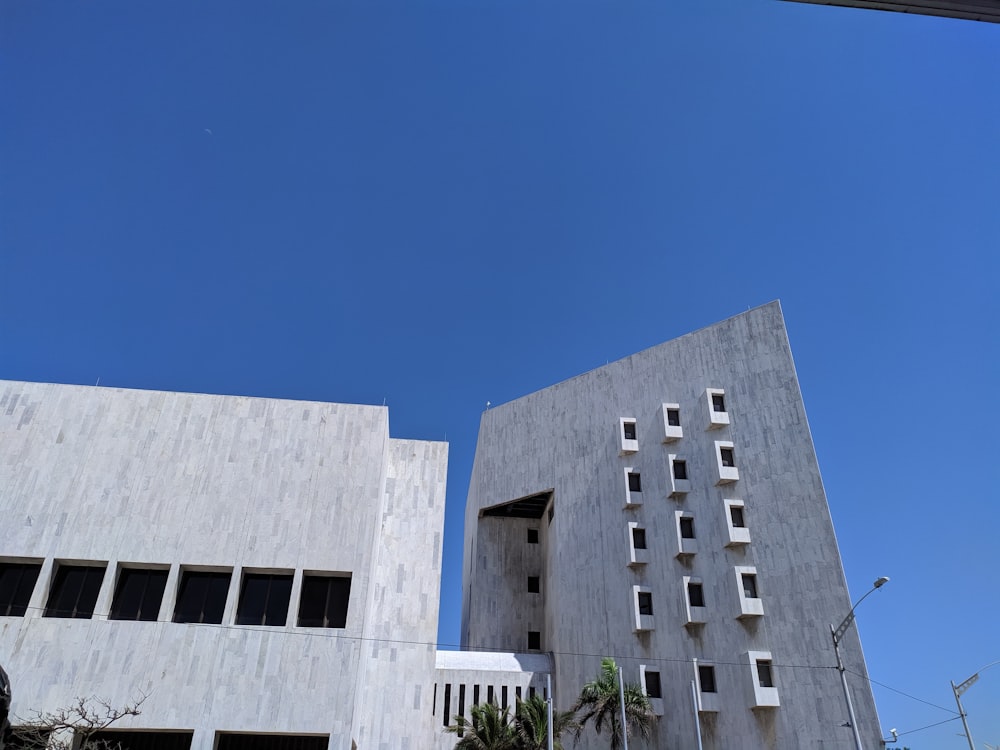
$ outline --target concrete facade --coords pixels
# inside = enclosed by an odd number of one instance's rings
[[[629,681],[663,686],[651,747],[695,747],[695,718],[691,689],[701,666],[713,667],[717,691],[696,690],[705,748],[852,747],[829,631],[851,607],[779,306],[773,303],[483,413],[466,511],[461,652],[436,651],[447,455],[446,444],[391,438],[386,408],[378,407],[0,381],[0,566],[37,565],[40,569],[24,613],[0,613],[0,660],[13,678],[15,715],[67,705],[78,696],[98,695],[117,705],[148,694],[141,713],[119,727],[191,732],[191,748],[216,749],[225,733],[313,736],[330,748],[450,748],[456,740],[442,727],[491,695],[500,703],[545,690],[551,675],[557,708],[567,709],[605,655],[617,658]],[[104,566],[93,617],[78,619],[44,616],[60,569],[72,565]],[[224,610],[216,623],[173,622],[184,579],[192,570],[228,574]],[[241,623],[243,584],[258,573],[291,581],[286,625]],[[112,619],[119,583],[134,568],[165,570],[163,599],[147,621]],[[305,627],[297,620],[310,580],[351,577],[344,627]],[[852,627],[842,645],[865,742],[876,748],[880,733],[857,634]],[[580,748],[605,746],[584,734]]]
[[[697,665],[713,666],[717,692],[698,691],[704,748],[853,747],[829,630],[852,608],[779,305],[774,302],[483,413],[466,511],[463,616],[463,647],[525,649],[529,631],[540,633],[540,650],[553,654],[556,706],[568,709],[582,684],[597,675],[601,656],[615,656],[629,682],[641,683],[646,672],[659,672],[663,698],[652,747],[695,747],[691,682],[697,680]],[[867,746],[880,747],[880,731],[856,631],[845,635],[847,669],[860,724]],[[773,687],[762,686],[757,662],[772,665]],[[691,602],[686,583],[700,584],[704,602]],[[541,577],[541,593],[527,592],[527,576]],[[645,549],[635,549],[634,528],[644,530]],[[669,425],[664,405],[679,412],[679,425]],[[744,526],[733,526],[733,505],[742,510]],[[542,498],[503,514],[522,498]],[[528,528],[536,529],[538,543],[527,542]],[[682,517],[692,521],[686,537],[680,526]],[[606,747],[592,738],[583,747]],[[717,395],[724,410],[712,407]]]
[[[1000,23],[1000,0],[793,0],[797,2],[807,2],[815,4],[833,5],[863,9],[878,10],[945,17],[967,20],[973,20]]]

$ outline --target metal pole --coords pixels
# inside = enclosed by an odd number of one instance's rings
[[[548,696],[547,705],[547,744],[548,750],[554,750],[553,706],[553,699],[551,674],[547,674],[547,692]]]
[[[691,689],[694,715],[698,750],[703,750],[701,732],[700,717],[698,707],[697,691],[695,681],[691,680]]]
[[[830,627],[837,660],[837,668],[840,673],[843,689],[849,713],[849,719],[854,737],[856,750],[863,750],[863,746],[847,681],[845,668],[842,660],[839,648],[839,640],[836,632],[831,623]]]
[[[966,714],[960,700],[960,694],[958,688],[952,680],[950,682],[955,698],[956,702],[963,725],[966,737],[967,738],[970,750],[975,750],[973,740],[967,723]]]
[[[628,750],[627,726],[625,708],[624,689],[621,665],[618,669],[620,703],[622,719],[622,728],[623,750]]]

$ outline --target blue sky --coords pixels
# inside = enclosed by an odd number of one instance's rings
[[[1000,25],[762,0],[655,2],[648,0],[445,0],[301,2],[5,2],[0,13],[0,378],[387,404],[393,435],[451,442],[441,642],[458,643],[462,512],[480,413],[488,399],[497,404],[780,297],[853,596],[859,597],[880,574],[893,579],[858,610],[874,687],[883,726],[905,732],[954,717],[950,686],[1000,656],[996,446],[1000,259]],[[976,741],[1000,745],[1000,672],[988,670],[964,697]],[[964,747],[958,721],[900,737],[913,749]]]

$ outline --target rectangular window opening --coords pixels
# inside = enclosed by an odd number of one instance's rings
[[[527,580],[527,589],[529,593],[540,593],[540,576],[529,576]]]
[[[688,583],[688,594],[690,607],[703,607],[705,606],[702,583]]]
[[[634,527],[632,530],[633,547],[638,550],[647,548],[646,543],[646,531],[642,528]]]
[[[639,473],[633,472],[628,472],[628,486],[630,492],[641,492],[641,478]]]
[[[677,459],[673,461],[673,466],[674,478],[677,480],[687,480],[688,478],[686,467],[686,461]]]
[[[506,709],[509,705],[508,698],[508,688],[505,684],[501,688],[501,707]]]
[[[680,426],[679,409],[667,409],[667,422],[669,426]]]
[[[530,528],[527,531],[527,543],[531,544],[535,544],[539,543],[539,534],[538,529]]]
[[[220,624],[222,621],[232,574],[231,571],[222,572],[208,571],[192,571],[182,570],[180,583],[172,622],[182,623]]]
[[[528,631],[528,650],[541,650],[540,631]]]
[[[709,693],[713,693],[717,692],[714,671],[714,667],[707,665],[699,665],[698,670],[699,680],[701,692]]]
[[[681,537],[687,539],[695,539],[694,520],[692,517],[682,516],[679,521]]]
[[[46,617],[81,619],[88,619],[92,617],[105,572],[105,566],[94,566],[57,564],[44,615]]]
[[[473,702],[472,700],[473,705],[479,704],[480,700],[480,685],[476,683],[473,687]]]
[[[0,564],[0,616],[24,616],[26,612],[41,569],[41,563],[20,563],[6,562]]]
[[[651,593],[647,592],[638,592],[637,596],[638,602],[638,606],[640,615],[653,615],[653,606]]]
[[[745,528],[744,513],[742,508],[738,506],[730,506],[730,515],[733,528]]]
[[[623,423],[624,440],[636,440],[636,423],[633,421],[627,421]]]
[[[712,400],[713,410],[716,412],[724,412],[726,411],[724,395],[722,394],[712,394]]]
[[[286,623],[292,583],[292,575],[283,573],[244,573],[237,611],[236,625],[284,626]]]
[[[157,569],[121,568],[109,617],[113,620],[157,621],[169,570]]]
[[[645,679],[646,695],[650,698],[657,699],[662,698],[662,694],[660,676],[660,672],[650,671],[645,671]]]
[[[518,701],[522,700],[522,688],[521,686],[517,686],[516,685],[515,690],[516,697]]]
[[[493,704],[495,697],[494,686],[490,684],[487,688],[487,702]]]
[[[451,683],[446,683],[444,687],[444,694],[442,716],[442,720],[443,726],[449,726],[451,718],[450,716],[451,704]]]
[[[340,628],[346,627],[352,579],[351,575],[325,576],[306,573],[303,577],[297,624],[299,627]]]
[[[726,447],[721,447],[720,452],[721,462],[724,467],[735,467],[734,453],[734,449]]]
[[[752,574],[741,574],[744,596],[750,599],[754,599],[758,598],[758,594],[756,580],[756,576]]]
[[[760,687],[769,688],[773,688],[774,686],[771,661],[767,660],[757,660],[757,666],[758,680]]]

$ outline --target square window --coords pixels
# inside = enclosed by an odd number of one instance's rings
[[[730,506],[730,515],[733,528],[745,528],[745,523],[743,509],[742,507],[733,505],[734,506]]]
[[[709,693],[713,693],[717,692],[714,673],[714,667],[709,665],[698,665],[698,675],[701,692]]]
[[[540,631],[528,631],[528,650],[540,650],[541,648]]]
[[[530,544],[535,544],[539,543],[539,536],[538,529],[529,528],[527,531],[527,542]]]
[[[625,440],[636,440],[636,422],[632,421],[623,421],[623,434]]]
[[[221,624],[231,579],[231,571],[196,571],[182,570],[180,583],[173,618],[174,623],[188,623]]]
[[[684,480],[688,479],[686,468],[686,461],[677,459],[673,461],[673,466],[674,478],[677,480]]]
[[[156,621],[158,616],[167,580],[168,570],[157,569],[121,568],[108,619],[120,620]]]
[[[662,694],[660,676],[660,672],[646,671],[645,674],[645,690],[647,697],[654,699],[662,698]]]
[[[646,549],[646,534],[645,529],[636,527],[632,528],[633,549]]]
[[[21,563],[5,562],[0,564],[0,616],[24,616],[41,569],[41,563]]]
[[[694,518],[687,516],[681,516],[679,519],[681,537],[687,539],[695,539],[694,524]]]
[[[536,576],[529,576],[527,580],[527,587],[528,593],[540,593],[540,577]]]
[[[648,592],[638,592],[637,596],[639,613],[641,615],[653,615],[652,594]]]
[[[712,407],[715,412],[724,412],[726,411],[724,395],[720,393],[713,393],[712,396]]]
[[[105,566],[96,566],[57,564],[45,611],[42,616],[49,617],[83,619],[91,619],[105,574]]]
[[[668,408],[666,412],[667,414],[667,424],[670,426],[680,426],[680,422],[679,409],[673,408]]]
[[[639,473],[633,472],[628,472],[628,484],[630,492],[641,492],[641,478]]]
[[[722,465],[725,467],[731,467],[735,466],[734,453],[734,449],[724,447],[720,449],[720,454]]]
[[[773,688],[774,686],[771,661],[767,660],[758,660],[756,663],[757,666],[758,680],[760,687]]]
[[[756,581],[756,576],[752,574],[742,574],[743,593],[746,598],[754,599],[758,598],[758,595]]]
[[[702,583],[688,583],[687,587],[688,591],[689,604],[693,607],[704,607],[705,605]]]
[[[282,626],[286,624],[292,581],[292,575],[285,573],[244,573],[236,621],[236,625],[261,625]]]
[[[346,627],[352,579],[351,575],[329,575],[305,574],[303,577],[297,623],[298,627],[339,628]]]

